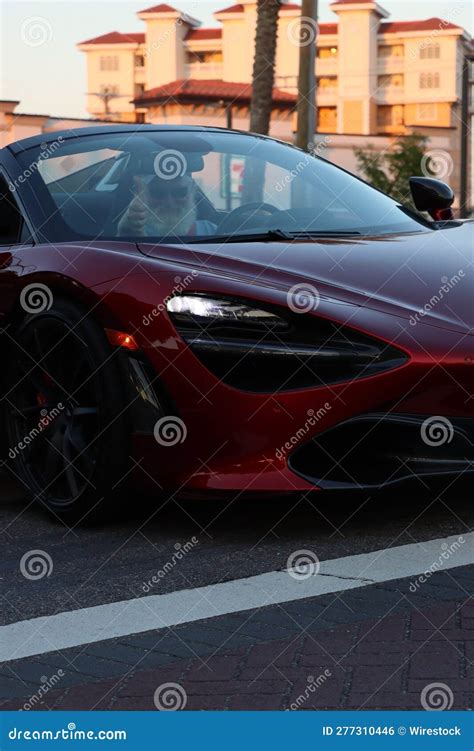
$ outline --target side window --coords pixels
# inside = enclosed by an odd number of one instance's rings
[[[20,242],[23,221],[12,193],[5,179],[0,174],[0,245],[10,245]]]

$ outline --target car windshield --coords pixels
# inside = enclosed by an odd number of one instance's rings
[[[48,227],[51,240],[70,240],[96,238],[142,242],[206,242],[267,237],[271,239],[323,234],[348,234],[369,235],[422,231],[427,227],[422,219],[357,178],[325,161],[281,142],[235,132],[144,130],[140,131],[116,132],[67,138],[24,151],[19,160],[33,173],[39,193],[43,193],[41,222]]]

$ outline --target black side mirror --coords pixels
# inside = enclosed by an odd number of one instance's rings
[[[427,211],[435,221],[452,220],[454,217],[451,207],[454,200],[454,193],[450,186],[443,182],[434,178],[422,177],[411,177],[409,180],[410,187],[415,207],[420,211]]]

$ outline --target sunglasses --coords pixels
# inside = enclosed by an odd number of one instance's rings
[[[178,200],[183,200],[189,195],[189,186],[176,186],[168,185],[164,186],[157,182],[152,182],[149,186],[149,191],[152,198],[156,200],[163,200],[167,198],[170,198]]]

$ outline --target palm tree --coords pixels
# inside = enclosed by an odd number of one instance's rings
[[[257,9],[257,23],[253,72],[253,89],[250,116],[250,130],[256,133],[268,134],[270,125],[274,84],[279,10],[281,5],[281,0],[258,0]]]
[[[269,134],[272,108],[277,42],[278,18],[281,0],[258,0],[257,7],[257,23],[253,72],[252,96],[250,110],[250,131],[265,135]],[[262,200],[264,176],[264,172],[258,168],[256,160],[247,160],[245,169],[243,186],[242,203]]]

